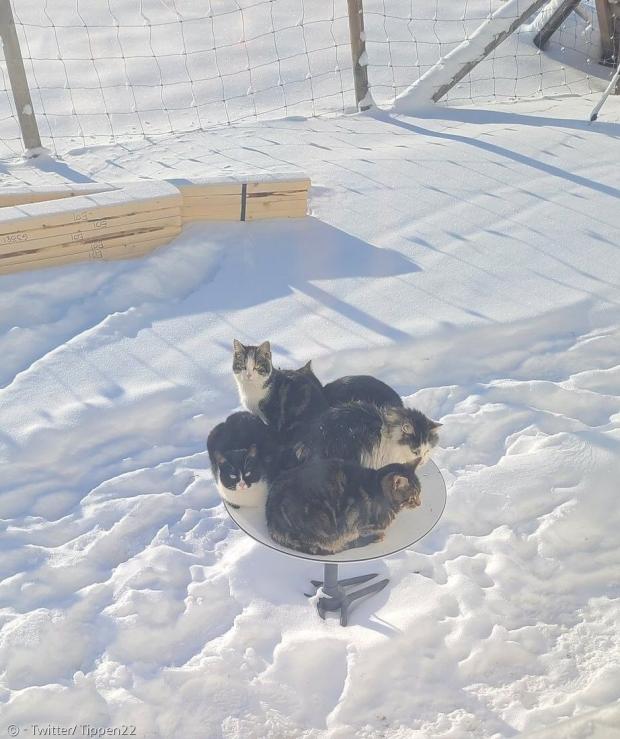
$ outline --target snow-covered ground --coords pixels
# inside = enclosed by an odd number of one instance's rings
[[[540,737],[618,737],[620,687],[619,608],[620,324],[619,100],[610,99],[598,124],[584,124],[593,99],[559,99],[468,110],[439,109],[429,118],[393,118],[380,114],[321,120],[290,119],[198,133],[159,142],[73,150],[61,161],[3,162],[0,184],[169,177],[296,166],[312,176],[311,217],[300,221],[192,225],[170,246],[136,262],[79,266],[0,277],[0,620],[0,732],[11,723],[33,732],[33,725],[137,726],[137,736],[196,738],[506,737],[546,729]],[[297,366],[311,358],[322,380],[353,372],[371,372],[393,384],[410,403],[445,423],[436,459],[448,483],[448,506],[437,528],[414,548],[377,563],[377,571],[392,578],[390,588],[355,608],[349,628],[320,620],[302,593],[318,566],[258,546],[229,521],[207,469],[206,434],[238,404],[230,367],[232,337],[247,341],[271,340],[280,366]],[[346,575],[368,571],[361,565],[348,567]]]

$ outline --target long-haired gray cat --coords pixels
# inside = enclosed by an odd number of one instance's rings
[[[233,343],[233,371],[238,387],[241,402],[249,411],[258,415],[279,434],[282,440],[287,442],[302,429],[305,424],[328,407],[320,382],[313,373],[309,362],[299,370],[280,370],[273,366],[270,345],[267,340],[258,346],[247,346],[235,339]]]
[[[420,505],[420,484],[415,472],[415,465],[390,464],[377,470],[364,468],[357,464],[340,460],[316,459],[280,474],[270,487],[267,500],[266,514],[269,533],[276,542],[291,549],[313,555],[329,555],[354,547],[364,546],[382,539],[397,513],[405,507],[414,508]]]
[[[433,448],[438,442],[437,430],[442,424],[428,418],[418,410],[401,407],[379,407],[372,403],[354,401],[330,408],[307,424],[295,448],[295,454],[300,461],[305,461],[313,457],[328,459],[345,459],[373,469],[378,469],[390,463],[410,463],[427,460]]]

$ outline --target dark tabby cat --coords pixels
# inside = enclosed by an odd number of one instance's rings
[[[256,416],[247,412],[239,412],[231,415],[222,423],[213,428],[208,437],[207,447],[214,478],[221,496],[234,507],[264,505],[266,500],[269,480],[273,475],[277,462],[277,450],[271,430]]]
[[[330,408],[309,423],[295,448],[296,457],[303,462],[314,456],[326,459],[345,459],[373,469],[379,469],[390,463],[411,463],[417,460],[423,462],[427,460],[433,447],[438,443],[438,429],[442,424],[431,420],[418,410],[398,407],[379,407],[373,404],[360,401],[354,401]]]
[[[248,410],[258,415],[279,434],[282,441],[288,441],[311,419],[318,415],[328,407],[320,383],[312,371],[309,363],[299,370],[281,370],[273,367],[269,342],[264,342],[259,346],[245,346],[234,339],[233,371],[238,387],[241,401]]]
[[[340,378],[324,386],[324,391],[328,404],[332,406],[352,401],[362,401],[374,404],[378,406],[386,406],[403,407],[403,402],[401,398],[389,385],[374,377],[367,375],[354,375]]]
[[[356,464],[339,460],[322,460],[318,459],[280,474],[271,487],[267,498],[266,515],[269,532],[274,541],[291,549],[314,555],[334,554],[353,547],[362,546],[381,540],[397,513],[404,507],[414,508],[420,505],[420,485],[413,465],[390,464],[378,470],[367,469]]]

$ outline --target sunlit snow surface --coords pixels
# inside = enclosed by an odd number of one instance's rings
[[[597,125],[584,123],[595,97],[436,112],[436,118],[351,117],[327,120],[285,120],[141,144],[74,150],[61,161],[2,162],[1,183],[158,178],[296,166],[312,176],[311,217],[300,221],[192,225],[174,244],[138,261],[70,267],[0,278],[0,574],[0,720],[4,725],[137,725],[138,736],[192,737],[367,737],[503,737],[548,728],[545,738],[569,735],[613,737],[619,723],[620,667],[618,646],[620,409],[619,101],[610,98]],[[302,593],[321,568],[261,547],[235,528],[220,504],[204,452],[206,434],[238,404],[230,367],[232,337],[248,342],[270,339],[282,367],[297,367],[310,358],[323,381],[354,372],[374,373],[394,386],[410,404],[445,423],[435,458],[448,484],[448,505],[439,526],[414,548],[372,565],[392,585],[354,610],[349,628],[320,620]],[[346,567],[345,576],[368,572],[369,564]]]

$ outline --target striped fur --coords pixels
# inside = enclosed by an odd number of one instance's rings
[[[271,486],[268,494],[266,512],[269,533],[276,542],[291,549],[313,555],[328,555],[381,540],[397,513],[404,507],[417,507],[420,503],[420,485],[413,465],[390,464],[379,470],[371,470],[343,460],[326,460],[316,459],[280,474]]]

